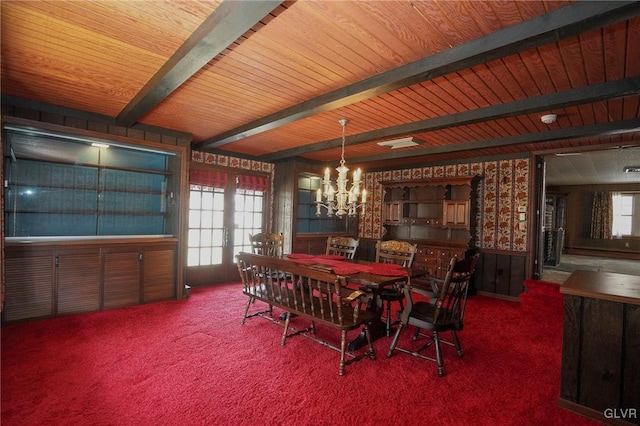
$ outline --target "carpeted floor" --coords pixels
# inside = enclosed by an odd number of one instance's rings
[[[338,354],[302,337],[292,338],[284,348],[279,345],[281,328],[258,317],[239,325],[245,301],[239,283],[192,290],[191,299],[5,326],[2,331],[1,425],[423,425],[537,425],[546,424],[587,425],[596,423],[557,407],[559,391],[562,332],[562,313],[555,305],[541,311],[534,299],[520,303],[476,296],[469,300],[465,328],[460,334],[465,356],[459,360],[451,347],[444,347],[446,376],[438,378],[435,364],[400,353],[386,358],[390,338],[376,340],[377,360],[365,359],[347,367],[345,376],[338,377]],[[334,331],[319,327],[318,333],[330,340],[338,336]],[[401,339],[403,345],[411,345],[406,332]]]

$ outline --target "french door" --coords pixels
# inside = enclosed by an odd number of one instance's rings
[[[250,251],[249,235],[262,232],[265,228],[268,211],[267,206],[268,180],[266,176],[251,175],[222,171],[200,170],[196,169],[191,171],[187,255],[187,284],[197,286],[236,281],[239,279],[234,257],[241,251]]]

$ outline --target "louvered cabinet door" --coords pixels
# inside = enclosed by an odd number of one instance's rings
[[[100,253],[98,249],[87,252],[86,250],[79,252],[59,252],[57,258],[57,314],[66,314],[90,312],[99,310],[101,297],[100,286]]]
[[[103,291],[103,307],[106,309],[136,305],[140,303],[140,269],[141,271],[140,259],[141,253],[139,248],[133,249],[106,249],[103,253],[103,272],[104,276]]]
[[[31,318],[44,317],[53,315],[53,297],[55,266],[55,257],[53,252],[36,255],[24,255],[17,257],[11,257],[8,252],[5,261],[5,299],[3,316],[5,321],[11,321]]]
[[[144,249],[142,261],[143,267],[143,302],[149,302],[175,298],[176,290],[176,275],[175,271],[176,259],[176,249],[172,247],[171,248],[153,249]]]

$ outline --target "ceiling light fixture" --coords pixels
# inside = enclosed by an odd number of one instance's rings
[[[362,184],[361,177],[361,170],[357,169],[353,174],[353,182],[351,188],[347,190],[348,179],[347,178],[348,169],[345,164],[344,154],[345,144],[345,128],[348,120],[340,118],[339,122],[342,127],[342,146],[340,166],[335,169],[339,172],[336,181],[336,190],[332,184],[330,169],[326,168],[322,182],[323,188],[317,190],[316,199],[316,215],[321,216],[321,207],[327,208],[327,216],[331,216],[335,213],[336,216],[341,217],[345,214],[349,216],[355,216],[359,207],[363,214],[366,201],[367,189],[359,190]],[[323,196],[327,200],[323,203]]]
[[[540,117],[540,118],[542,122],[543,123],[548,125],[553,123],[556,121],[557,117],[557,115],[555,114],[547,114]]]
[[[623,170],[624,170],[625,173],[640,173],[640,166],[625,166]]]
[[[416,138],[412,137],[403,138],[386,141],[376,143],[380,146],[387,146],[393,149],[402,148],[419,145],[422,142]]]

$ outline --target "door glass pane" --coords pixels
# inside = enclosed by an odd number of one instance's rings
[[[189,211],[188,257],[187,266],[195,266],[218,265],[222,263],[222,256],[224,240],[224,224],[223,220],[224,204],[224,189],[191,185],[190,212]]]
[[[262,232],[263,226],[263,214],[262,210],[264,194],[262,191],[236,189],[235,204],[236,210],[234,216],[234,258],[240,251],[251,252],[251,248],[249,242],[249,235]]]

